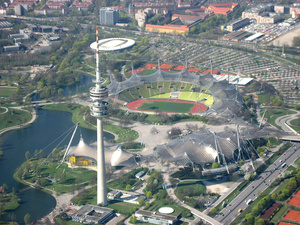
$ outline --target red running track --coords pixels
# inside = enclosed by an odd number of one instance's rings
[[[126,105],[128,109],[135,111],[146,101],[153,101],[168,102],[185,103],[190,103],[194,104],[193,108],[191,109],[189,113],[194,113],[203,112],[207,110],[207,108],[204,104],[197,102],[189,102],[181,100],[163,99],[140,99],[129,103]],[[141,109],[140,111],[142,111]],[[152,112],[154,112],[153,110]]]

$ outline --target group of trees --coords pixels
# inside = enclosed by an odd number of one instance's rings
[[[253,207],[251,213],[245,215],[245,224],[253,225],[263,225],[268,224],[270,223],[266,220],[262,219],[258,217],[260,215],[272,204],[277,201],[284,201],[290,197],[298,188],[300,184],[300,170],[298,170],[296,174],[288,180],[288,183],[284,186],[286,187],[279,192],[280,193],[273,192],[270,196],[266,196],[261,199],[258,203],[258,204]],[[272,183],[272,186],[276,186],[279,184],[274,185]]]
[[[4,214],[9,211],[14,210],[19,207],[21,200],[16,194],[15,186],[14,188],[13,186],[11,193],[7,184],[3,184],[1,188],[2,188],[1,192],[0,193],[0,213],[1,215]],[[15,219],[13,215],[12,221],[16,220]]]
[[[113,188],[130,191],[132,186],[132,185],[136,183],[138,179],[135,176],[135,174],[141,171],[147,172],[147,168],[137,168],[139,169],[135,169],[125,174],[121,177],[120,178],[113,181],[109,182],[108,187],[109,185],[112,189]]]
[[[160,172],[153,169],[150,171],[149,172],[150,176],[147,179],[147,184],[144,190],[145,193],[150,192],[153,194],[156,194],[162,186],[163,180],[163,178]]]

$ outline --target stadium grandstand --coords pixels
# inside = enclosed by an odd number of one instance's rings
[[[141,76],[135,73],[132,68],[132,76],[127,80],[120,82],[113,80],[108,87],[111,99],[115,99],[114,103],[121,101],[123,105],[141,99],[175,99],[196,102],[200,102],[208,107],[208,112],[222,112],[229,107],[233,110],[237,110],[242,106],[243,100],[242,96],[239,93],[235,85],[228,82],[228,80],[222,80],[218,81],[214,76],[209,73],[198,75],[196,75],[190,72],[186,68],[179,72],[168,72],[164,71],[158,66],[159,69],[151,75]]]

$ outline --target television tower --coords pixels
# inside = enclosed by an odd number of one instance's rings
[[[101,84],[105,81],[101,76],[99,65],[99,57],[98,34],[98,27],[96,27],[96,42],[97,46],[96,53],[96,79],[92,81],[95,83],[95,87],[90,88],[90,96],[92,103],[90,107],[91,111],[91,115],[97,119],[97,204],[107,205],[107,193],[106,186],[105,165],[105,153],[104,149],[103,130],[103,122],[102,120],[103,116],[107,115],[108,103],[106,100],[108,96],[108,89]]]

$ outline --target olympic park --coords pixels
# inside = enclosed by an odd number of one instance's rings
[[[242,110],[244,106],[242,97],[235,84],[226,79],[218,80],[209,72],[205,74],[197,75],[189,71],[187,67],[179,72],[169,72],[162,70],[159,65],[157,70],[149,75],[139,75],[132,70],[132,75],[124,81],[120,82],[113,80],[107,87],[109,91],[110,104],[115,105],[131,113],[166,113],[170,114],[179,113],[190,113],[200,115],[215,116],[224,121],[234,120],[244,124],[243,119],[236,119],[236,113]],[[244,160],[250,161],[259,157],[257,153],[247,138],[241,134],[237,126],[236,131],[229,131],[213,132],[208,129],[193,131],[191,134],[183,135],[166,143],[157,145],[152,156],[154,161],[157,160],[180,166],[198,166],[203,169],[203,173],[210,174],[219,174],[230,173],[238,169],[237,162]],[[124,151],[120,146],[116,147],[105,144],[106,152],[106,166],[133,166],[143,162],[143,155]],[[83,142],[69,150],[70,162],[79,162],[83,165],[94,165],[96,162],[96,151],[95,146],[89,145]],[[214,162],[219,163],[219,168],[211,169]],[[119,45],[121,41],[114,41],[115,45]]]

